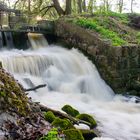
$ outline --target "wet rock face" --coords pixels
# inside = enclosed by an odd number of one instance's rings
[[[130,91],[136,91],[134,95],[140,96],[140,91],[138,87],[138,83],[140,83],[140,46],[136,45],[126,46],[115,47],[111,46],[106,42],[102,41],[93,31],[92,33],[78,26],[62,21],[58,21],[56,25],[56,35],[62,38],[69,44],[71,44],[71,47],[74,47],[80,49],[84,54],[88,56],[91,61],[95,64],[98,69],[99,72],[102,77],[113,89],[116,93],[125,93],[127,92],[134,93]]]

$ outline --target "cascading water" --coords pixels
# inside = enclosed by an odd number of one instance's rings
[[[12,34],[11,32],[4,32],[4,34],[6,42],[6,46],[9,48],[14,48],[14,46]]]
[[[3,46],[3,41],[2,32],[0,32],[0,48],[4,47]]]
[[[35,33],[28,33],[29,42],[30,42],[32,48],[35,49],[45,47],[49,44],[48,43],[43,34]]]
[[[100,77],[96,68],[87,58],[75,49],[69,50],[64,49],[57,46],[49,46],[46,48],[42,48],[35,50],[29,50],[25,51],[17,50],[3,51],[0,55],[0,61],[2,61],[3,65],[9,72],[13,73],[18,80],[22,83],[25,88],[27,88],[30,86],[42,84],[47,84],[47,87],[42,89],[38,89],[37,92],[31,92],[30,95],[34,100],[39,101],[43,104],[56,109],[60,109],[63,105],[68,104],[72,105],[76,108],[81,112],[88,113],[94,116],[98,122],[98,128],[101,132],[103,137],[108,137],[113,138],[116,140],[140,140],[140,105],[138,104],[125,102],[121,101],[122,97],[115,97],[113,91],[105,83]]]

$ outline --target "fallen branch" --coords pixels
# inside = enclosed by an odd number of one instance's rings
[[[46,87],[46,84],[42,84],[44,85],[39,85],[35,87],[27,89],[24,89],[25,93],[27,91],[33,91],[40,88]]]
[[[53,115],[55,115],[61,118],[66,118],[73,122],[73,124],[75,124],[79,125],[80,123],[85,124],[89,126],[91,129],[91,124],[88,122],[81,120],[80,120],[69,115],[61,112],[59,111],[57,111],[53,109],[47,107],[43,105],[38,104],[41,110],[42,111],[46,111],[44,112],[51,111],[55,114]]]

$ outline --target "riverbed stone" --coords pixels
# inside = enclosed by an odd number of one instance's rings
[[[72,107],[73,106],[68,105],[64,105],[62,108],[63,111],[67,113],[67,114],[72,116],[75,117],[78,115],[79,115],[79,111]]]

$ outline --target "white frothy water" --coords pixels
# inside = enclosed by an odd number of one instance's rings
[[[37,92],[31,92],[30,95],[34,100],[39,101],[44,104],[55,109],[59,109],[59,111],[64,104],[69,104],[76,108],[81,112],[88,113],[94,116],[98,122],[98,128],[101,132],[102,136],[112,138],[116,140],[140,140],[140,105],[132,103],[124,102],[120,101],[120,98],[115,98],[112,90],[105,83],[100,77],[96,68],[86,57],[74,49],[68,50],[62,48],[56,47],[51,46],[51,47],[35,50],[21,51],[17,50],[7,51],[3,51],[0,55],[0,61],[2,61],[4,67],[9,71],[13,73],[16,77],[24,86],[26,89],[30,86],[42,84],[47,83],[47,88],[38,89]]]

